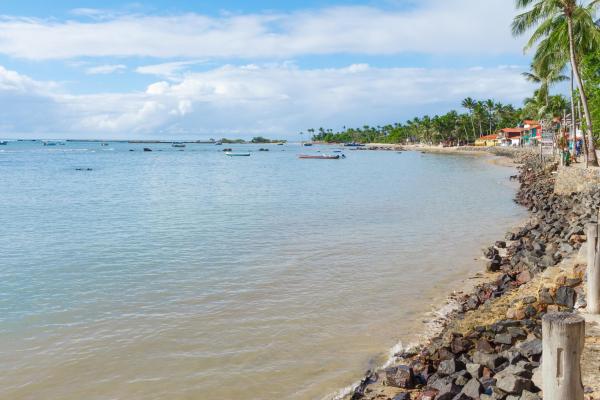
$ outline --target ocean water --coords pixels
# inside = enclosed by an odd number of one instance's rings
[[[512,202],[515,188],[508,183],[511,168],[495,166],[482,157],[386,152],[347,151],[345,160],[298,160],[299,152],[317,152],[320,147],[262,145],[271,151],[258,153],[258,146],[223,146],[252,151],[251,157],[226,157],[217,145],[188,144],[182,152],[166,144],[80,143],[44,147],[38,142],[12,142],[0,148],[0,399],[84,399],[320,399],[356,381],[365,370],[383,363],[392,345],[413,341],[422,328],[424,316],[460,279],[482,267],[474,261],[481,247],[500,236],[526,214]],[[153,148],[154,152],[141,152],[144,146]]]

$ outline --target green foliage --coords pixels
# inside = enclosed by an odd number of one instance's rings
[[[457,144],[473,143],[480,136],[496,132],[500,128],[516,126],[520,121],[521,111],[510,105],[501,104],[490,99],[483,101],[477,101],[471,98],[467,98],[461,104],[469,112],[461,114],[454,110],[442,115],[438,115],[431,117],[427,115],[420,118],[415,118],[404,123],[398,123],[374,127],[366,125],[361,128],[345,128],[338,132],[328,129],[307,129],[308,133],[312,134],[312,140],[333,143],[355,142],[362,143],[398,143],[417,142],[432,143],[449,142]]]
[[[251,143],[261,144],[264,143],[284,143],[287,141],[283,140],[274,140],[262,137],[263,136],[256,136],[258,137],[254,137],[251,141]]]
[[[232,139],[222,138],[220,141],[221,143],[226,144],[241,144],[245,143],[245,140],[241,139]]]
[[[600,135],[600,57],[600,53],[588,53],[582,60],[581,67],[585,90],[588,97],[588,102],[592,119],[593,125],[595,129],[594,133],[597,139]]]

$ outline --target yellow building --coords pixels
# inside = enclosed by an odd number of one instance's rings
[[[475,140],[475,146],[490,147],[497,146],[498,144],[498,135],[494,134],[483,136]]]

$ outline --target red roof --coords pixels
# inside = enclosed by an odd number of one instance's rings
[[[526,130],[523,128],[504,128],[500,130],[505,133],[521,133]]]
[[[492,134],[488,135],[480,137],[481,140],[496,140],[498,137],[499,136],[495,134]]]
[[[529,125],[539,125],[539,122],[534,120],[523,120],[524,124]]]

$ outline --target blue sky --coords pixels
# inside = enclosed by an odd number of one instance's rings
[[[161,1],[128,2],[110,1],[8,1],[0,5],[0,116],[0,137],[204,138],[217,136],[248,137],[258,134],[292,138],[308,127],[333,127],[390,123],[456,108],[463,97],[489,98],[518,104],[532,89],[520,76],[530,61],[522,52],[523,39],[513,39],[509,26],[515,12],[509,0],[482,0],[296,1],[221,1],[217,2]],[[36,111],[36,118],[26,118]]]

